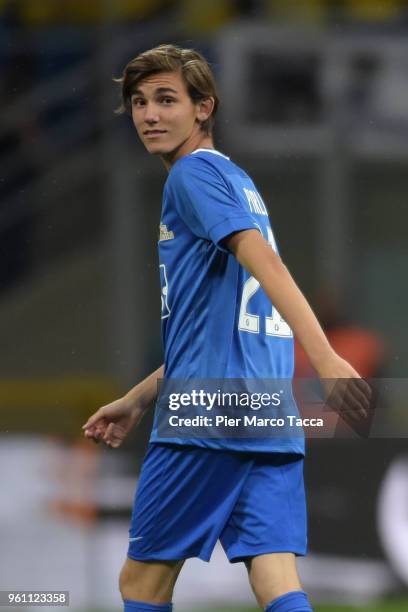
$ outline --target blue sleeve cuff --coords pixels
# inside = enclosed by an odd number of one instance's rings
[[[219,249],[223,252],[229,253],[229,251],[220,244],[223,239],[234,232],[251,229],[255,229],[259,231],[259,228],[254,221],[249,215],[242,215],[244,216],[224,220],[213,227],[209,231],[209,235],[211,239]]]

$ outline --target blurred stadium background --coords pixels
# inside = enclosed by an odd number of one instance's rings
[[[145,156],[127,117],[114,117],[119,95],[111,80],[131,57],[152,46],[167,41],[200,49],[211,62],[219,82],[222,104],[216,132],[216,145],[249,171],[266,199],[284,259],[324,323],[334,345],[366,375],[401,380],[407,373],[408,247],[408,5],[403,0],[0,0],[0,327],[1,349],[0,392],[0,589],[69,589],[74,610],[120,609],[115,578],[126,552],[128,521],[137,475],[151,425],[148,418],[121,451],[110,452],[80,439],[80,425],[98,406],[112,400],[161,363],[156,237],[165,172],[158,160]],[[310,557],[299,565],[304,583],[319,611],[408,611],[408,465],[406,440],[402,437],[362,440],[310,440],[306,473],[310,519]],[[200,592],[200,606],[212,611],[250,610],[253,604],[242,566],[229,566],[218,548],[210,565],[194,560],[187,564],[176,591],[177,610],[193,610]],[[389,384],[387,424],[394,433],[407,398],[402,386]],[[308,365],[299,351],[299,375],[308,374]]]

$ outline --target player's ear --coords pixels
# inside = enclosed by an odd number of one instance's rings
[[[198,102],[197,107],[197,118],[200,123],[206,121],[210,116],[213,111],[215,102],[213,97],[209,97]]]

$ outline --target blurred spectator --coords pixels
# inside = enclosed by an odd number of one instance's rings
[[[398,20],[402,15],[406,3],[402,0],[345,0],[339,4],[343,4],[346,15],[355,20],[376,21],[385,21]]]
[[[311,22],[319,22],[324,20],[327,18],[329,11],[328,3],[324,0],[267,0],[266,2],[268,14],[275,19],[281,20]]]
[[[265,4],[264,0],[208,0],[205,4],[199,0],[180,0],[179,2],[182,24],[185,31],[193,34],[204,35],[211,35],[217,33],[219,29],[226,25],[233,20],[240,19],[263,18],[265,14]]]
[[[406,16],[407,7],[404,0],[318,0],[266,0],[264,4],[268,13],[272,18],[290,21],[317,23],[322,22],[339,23],[359,23],[386,24],[402,22]]]
[[[321,292],[317,302],[317,311],[318,317],[334,350],[357,370],[362,377],[369,378],[374,378],[379,376],[383,367],[385,358],[385,345],[381,337],[375,332],[349,321],[345,315],[341,313],[339,301],[334,293]],[[297,343],[295,344],[296,364],[295,374],[299,378],[305,378],[316,375],[302,347]]]
[[[175,0],[137,0],[122,0],[118,3],[114,0],[102,2],[98,0],[89,0],[85,3],[81,0],[45,0],[19,0],[13,3],[19,6],[19,11],[24,22],[31,26],[48,26],[54,24],[88,24],[95,25],[107,18],[117,21],[121,20],[142,19],[154,16],[170,6],[176,4]],[[0,11],[4,4],[4,0],[0,4]]]

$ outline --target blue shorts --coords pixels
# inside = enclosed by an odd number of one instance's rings
[[[237,562],[256,555],[277,552],[289,552],[305,556],[307,547],[306,524],[306,509],[303,476],[303,457],[296,454],[272,453],[268,454],[228,452],[196,447],[158,444],[150,444],[141,471],[132,514],[128,555],[132,559],[144,561],[153,560],[180,560],[195,556],[208,562],[219,538],[230,562]]]

